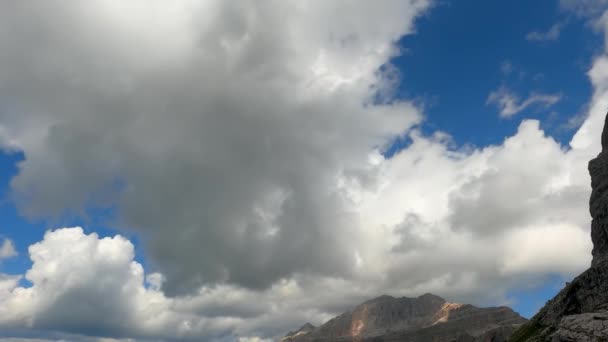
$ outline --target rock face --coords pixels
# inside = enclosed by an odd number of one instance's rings
[[[417,298],[396,298],[389,296],[382,296],[366,302],[349,311],[330,320],[321,326],[313,329],[306,333],[302,333],[302,328],[295,332],[291,332],[280,341],[284,342],[343,341],[371,341],[375,342],[388,341],[442,342],[483,342],[488,341],[503,342],[526,320],[507,307],[485,308],[478,308],[471,305],[449,303],[442,298],[431,294],[426,294]]]
[[[608,341],[608,114],[602,135],[602,152],[594,159],[589,162],[589,170],[591,177],[592,194],[590,200],[590,211],[592,219],[591,236],[594,247],[592,252],[593,258],[591,268],[581,274],[570,283],[554,298],[550,301],[525,325],[512,335],[511,342],[538,341],[556,342],[585,341]]]
[[[608,313],[588,313],[584,314],[572,315],[563,318],[560,323],[559,328],[555,335],[559,341],[585,342],[600,341],[606,341],[606,337],[605,332],[608,331]]]
[[[589,162],[589,170],[591,177],[592,194],[590,200],[590,211],[592,218],[592,231],[591,236],[594,247],[592,253],[593,257],[592,266],[595,266],[605,261],[608,256],[608,114],[602,135],[602,151],[597,157]]]

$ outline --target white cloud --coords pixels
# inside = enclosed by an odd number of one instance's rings
[[[0,243],[0,260],[17,256],[17,252],[15,248],[14,244],[11,240],[7,239],[4,239],[2,243],[1,245]]]
[[[555,41],[559,39],[562,30],[566,23],[561,22],[553,25],[545,32],[538,31],[534,31],[530,32],[525,36],[528,41],[536,42],[551,41]]]
[[[24,277],[33,284],[27,288],[19,287],[16,279],[9,279],[6,286],[0,286],[0,326],[7,328],[24,328],[53,331],[85,336],[100,336],[102,341],[115,341],[109,338],[123,338],[198,339],[219,340],[224,336],[234,336],[243,319],[230,313],[214,315],[203,311],[196,313],[185,305],[192,300],[215,300],[218,291],[211,289],[194,298],[170,299],[154,288],[145,288],[144,271],[141,265],[133,260],[134,254],[133,244],[118,235],[112,238],[99,238],[95,233],[86,235],[80,227],[46,232],[43,241],[30,246],[29,253],[33,263]]]
[[[583,16],[591,16],[589,17],[597,16],[604,12],[608,7],[608,0],[560,0],[560,7],[565,10],[572,11],[578,15]]]
[[[570,269],[573,274],[580,269],[579,260],[584,260],[588,258],[590,245],[588,233],[579,227],[568,224],[553,222],[545,227],[539,226],[519,230],[508,236],[505,244],[507,245],[505,258],[501,270],[507,274],[517,274],[523,271],[534,274],[545,273],[549,270]],[[557,246],[569,246],[556,253],[553,249]]]
[[[540,105],[545,108],[551,107],[562,99],[560,94],[550,94],[532,93],[529,97],[524,100],[520,100],[520,98],[508,89],[504,87],[502,87],[497,90],[490,93],[487,100],[487,104],[494,104],[499,108],[501,117],[511,117],[534,105]]]

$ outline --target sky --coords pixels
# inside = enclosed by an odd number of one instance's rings
[[[591,258],[588,161],[599,153],[601,129],[608,106],[608,0],[483,1],[461,0],[316,1],[122,0],[70,1],[0,1],[0,341],[215,341],[268,342],[307,322],[319,324],[365,300],[385,294],[414,297],[430,292],[452,301],[483,306],[508,305],[526,317],[530,317],[567,282],[589,266]]]

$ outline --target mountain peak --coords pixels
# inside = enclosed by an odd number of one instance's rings
[[[390,295],[382,295],[374,298],[367,301],[362,304],[369,304],[387,302],[398,300],[403,301],[429,301],[444,302],[448,302],[443,298],[439,296],[430,293],[426,293],[417,297],[394,297]]]
[[[365,302],[362,304],[378,303],[383,302],[390,301],[395,299],[395,297],[388,295],[383,295],[376,297]]]
[[[316,327],[310,323],[308,322],[303,325],[299,330],[298,328],[298,331],[311,330],[315,329]]]
[[[418,297],[418,299],[426,298],[437,299],[445,301],[445,299],[441,297],[431,293],[426,293]]]

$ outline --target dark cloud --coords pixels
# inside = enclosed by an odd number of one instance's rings
[[[261,289],[297,271],[347,276],[354,271],[352,247],[360,239],[356,219],[347,209],[337,182],[342,175],[360,174],[371,148],[382,145],[392,136],[407,130],[420,116],[410,104],[372,105],[370,84],[382,83],[374,71],[393,54],[393,42],[411,30],[413,18],[427,6],[426,1],[410,0],[371,6],[363,2],[314,3],[293,7],[281,1],[229,4],[222,2],[191,3],[186,1],[165,5],[136,2],[103,1],[87,5],[52,1],[39,6],[27,1],[6,5],[1,16],[0,56],[2,104],[0,122],[11,134],[4,140],[14,142],[26,155],[12,184],[13,194],[24,214],[37,218],[81,213],[92,207],[115,207],[122,227],[134,228],[140,235],[154,264],[167,278],[164,288],[168,294],[190,293],[203,284],[228,282]]]

